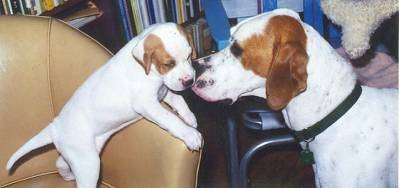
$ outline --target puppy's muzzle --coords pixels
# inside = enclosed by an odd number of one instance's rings
[[[182,81],[182,85],[185,87],[189,87],[193,85],[194,81],[193,79],[190,79]]]

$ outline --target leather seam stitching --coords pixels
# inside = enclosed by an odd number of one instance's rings
[[[26,177],[20,179],[14,180],[5,184],[1,185],[0,188],[5,188],[21,182],[44,176],[55,174],[58,174],[58,171],[56,170],[51,170],[53,171],[44,172],[36,174]],[[102,184],[110,188],[115,188],[114,186],[102,180],[101,179],[101,184]]]
[[[58,172],[56,171],[51,171],[47,172],[44,172],[36,174],[30,176],[15,180],[12,181],[3,185],[1,185],[1,188],[4,188],[12,185],[15,184],[28,180],[39,177],[52,174],[56,174]]]
[[[51,34],[53,18],[50,18],[49,21],[47,36],[47,49],[47,77],[49,86],[49,90],[51,110],[53,117],[55,117],[54,99],[53,96],[54,98],[54,88],[53,88],[50,76],[51,72],[50,66],[51,62]]]

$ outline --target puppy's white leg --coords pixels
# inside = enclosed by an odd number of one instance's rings
[[[60,155],[57,160],[56,162],[56,166],[60,175],[62,176],[65,181],[70,181],[75,180],[75,177],[71,170],[70,166],[68,164],[62,156]],[[105,143],[108,139],[112,133],[107,133],[104,135],[100,136],[96,138],[96,149],[99,155]]]
[[[97,187],[98,177],[99,179],[100,163],[100,159],[96,151],[81,151],[81,153],[75,157],[81,157],[79,158],[75,158],[70,161],[71,165],[71,167],[76,177],[76,181],[77,185],[78,188],[93,188]]]
[[[157,124],[162,128],[170,132],[174,136],[183,141],[189,149],[194,150],[199,150],[202,145],[202,136],[195,128],[187,126],[183,121],[174,114],[164,108],[159,102],[155,100],[150,100],[152,101],[147,100],[146,106],[137,106],[135,111],[140,113],[141,115]]]
[[[170,91],[168,91],[167,94],[164,99],[164,102],[168,103],[180,116],[187,124],[195,128],[197,128],[197,121],[195,115],[192,113],[184,99],[181,95],[178,95]]]
[[[56,166],[58,170],[58,172],[62,177],[65,181],[70,181],[75,180],[75,177],[70,168],[68,164],[62,156],[60,155],[57,160],[56,162]]]
[[[72,142],[64,143],[63,147],[59,147],[61,154],[65,160],[69,165],[72,171],[75,176],[77,185],[78,188],[93,188],[97,187],[98,177],[99,179],[100,164],[100,160],[94,138],[86,135],[81,135],[74,141],[79,140],[79,142]]]

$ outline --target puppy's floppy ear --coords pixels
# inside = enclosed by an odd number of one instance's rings
[[[192,50],[191,57],[192,59],[196,59],[197,57],[197,53],[195,47],[194,48],[194,43],[192,35],[189,33],[191,32],[187,32],[182,26],[178,25],[177,24],[178,29],[183,36],[185,37],[189,44]]]
[[[306,87],[307,76],[306,67],[308,60],[308,56],[305,50],[301,44],[297,42],[288,42],[277,46],[276,53],[266,80],[266,92],[267,100],[268,104],[272,109],[277,110],[284,108],[290,101],[294,97],[304,90]]]
[[[132,53],[133,56],[138,63],[144,68],[146,75],[148,75],[150,71],[151,66],[153,62],[153,59],[156,48],[157,50],[157,45],[159,45],[159,41],[158,37],[152,34],[149,34],[146,38],[141,41],[139,41],[137,45],[133,48]]]

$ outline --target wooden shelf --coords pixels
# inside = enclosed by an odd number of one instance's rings
[[[53,8],[52,10],[46,11],[40,14],[42,16],[52,16],[56,17],[64,12],[69,11],[78,5],[83,3],[88,1],[86,0],[69,0],[58,6]]]

